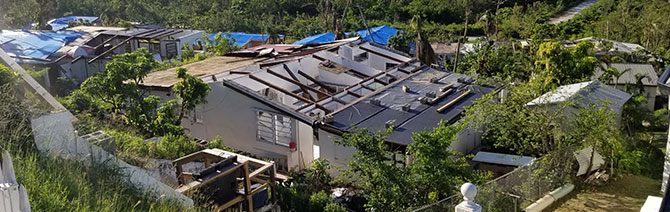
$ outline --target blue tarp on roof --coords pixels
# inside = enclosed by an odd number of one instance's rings
[[[52,54],[67,44],[80,37],[84,34],[83,32],[61,31],[54,32],[42,31],[18,31],[2,30],[0,33],[0,42],[2,49],[11,55],[41,59],[45,59]]]
[[[378,44],[385,45],[389,44],[388,43],[389,38],[394,35],[399,31],[402,32],[402,31],[385,25],[383,26],[376,27],[369,29],[372,34],[372,38],[374,38],[374,42]],[[356,32],[355,33],[363,39],[368,41],[372,41],[370,34],[367,29],[363,29],[365,30],[360,30]]]
[[[267,40],[269,36],[268,34],[250,34],[238,32],[228,32],[228,33],[224,33],[224,37],[228,39],[233,38],[235,41],[236,45],[240,46],[241,47],[242,46],[250,40]],[[212,33],[208,36],[211,41],[218,33]],[[279,35],[281,39],[282,38],[286,36],[285,35]],[[227,37],[227,34],[231,35]]]
[[[330,33],[326,33],[310,36],[298,41],[297,41],[292,44],[298,44],[302,45],[303,44],[322,43],[330,42],[335,40],[335,35],[336,34],[328,32]]]
[[[99,19],[97,18],[99,17],[85,16],[66,16],[68,17],[63,17],[54,19],[48,22],[48,23],[52,28],[52,30],[57,31],[62,29],[68,27],[68,26],[70,22],[79,23],[84,23],[88,22],[90,23],[94,22]]]
[[[385,25],[383,26],[375,27],[370,29],[373,36],[375,43],[383,45],[387,45],[390,37],[394,35],[398,32],[403,32],[402,31]],[[299,44],[322,43],[331,42],[335,40],[335,33],[325,33],[311,36],[303,39],[292,44]],[[371,37],[370,37],[367,29],[359,30],[360,31],[345,33],[348,35],[353,35],[360,36],[363,40],[372,41]]]

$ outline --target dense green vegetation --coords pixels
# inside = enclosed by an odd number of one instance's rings
[[[428,22],[426,30],[432,38],[448,39],[455,34],[460,34],[463,28],[462,24],[466,18],[472,23],[478,22],[479,18],[495,16],[497,8],[513,7],[518,8],[513,11],[501,13],[511,16],[520,15],[513,12],[529,12],[538,13],[534,22],[518,22],[525,24],[540,22],[554,13],[574,4],[579,0],[551,1],[547,0],[499,1],[475,0],[451,0],[445,1],[423,0],[365,0],[361,1],[343,0],[215,0],[192,1],[120,0],[105,1],[83,0],[56,0],[52,1],[36,0],[8,0],[0,3],[0,11],[3,11],[0,26],[22,27],[34,22],[46,23],[50,18],[68,15],[88,15],[101,17],[106,24],[118,25],[126,21],[140,21],[172,27],[200,29],[217,32],[224,31],[235,31],[273,34],[277,33],[286,34],[292,39],[298,39],[311,35],[328,31],[335,32],[334,18],[338,19],[342,31],[350,31],[376,25],[388,24],[407,30],[410,21],[414,15],[420,15]],[[471,32],[475,34],[484,34],[484,22],[473,25]],[[465,17],[466,11],[471,11],[471,15]],[[39,8],[38,12],[26,8]],[[526,11],[525,6],[533,7]]]
[[[39,102],[32,95],[19,81],[15,73],[0,65],[0,120],[0,146],[11,154],[18,181],[26,187],[33,211],[183,211],[178,204],[167,202],[159,202],[127,183],[129,177],[121,170],[103,161],[94,161],[89,167],[79,161],[64,159],[42,154],[36,149],[29,120],[33,115],[43,112],[38,106]]]

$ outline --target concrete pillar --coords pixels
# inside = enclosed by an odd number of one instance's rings
[[[473,202],[477,193],[477,189],[475,185],[471,183],[466,183],[461,186],[461,192],[464,197],[464,201],[459,204],[455,207],[455,211],[458,212],[481,212],[481,206]]]

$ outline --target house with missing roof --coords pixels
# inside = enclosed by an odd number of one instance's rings
[[[188,72],[201,78],[212,88],[205,104],[200,105],[181,122],[192,136],[208,140],[220,137],[225,145],[247,152],[257,157],[276,161],[279,170],[286,171],[290,168],[305,168],[313,160],[321,158],[328,159],[334,166],[344,166],[356,150],[334,143],[342,134],[360,128],[380,130],[393,125],[394,131],[388,138],[388,144],[393,148],[403,150],[411,141],[412,132],[431,129],[443,120],[454,122],[458,120],[465,107],[483,95],[495,91],[494,87],[474,85],[468,76],[431,68],[406,55],[379,45],[354,38],[325,44],[306,46],[269,45],[239,51],[243,56],[255,52],[261,55],[277,55],[273,58],[257,57],[223,57],[210,59],[183,66]],[[176,80],[174,69],[150,73],[141,84],[152,93],[167,98],[174,98],[169,89]],[[456,150],[467,154],[480,145],[480,134],[474,130],[465,130],[459,134],[460,140],[451,145]]]
[[[594,79],[601,79],[603,82],[620,90],[627,91],[632,94],[640,92],[637,87],[638,80],[636,76],[642,76],[641,82],[644,89],[641,93],[648,99],[645,105],[649,110],[654,111],[656,102],[656,96],[660,94],[658,90],[657,82],[659,78],[655,69],[652,65],[648,64],[618,63],[613,63],[609,66],[615,69],[622,74],[617,78],[611,75],[610,79],[602,79],[605,73],[602,69],[597,69],[594,76]],[[602,63],[602,67],[608,67],[608,66]]]
[[[63,69],[60,65],[60,61],[67,56],[69,46],[77,43],[87,38],[88,34],[83,32],[67,31],[58,31],[54,32],[48,31],[35,31],[13,30],[2,30],[0,33],[0,47],[12,58],[23,67],[30,70],[41,70],[48,67],[49,72],[40,80],[44,82],[46,88],[50,88],[53,83],[58,77],[62,76]]]

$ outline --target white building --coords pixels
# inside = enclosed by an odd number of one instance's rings
[[[638,81],[636,76],[641,76],[643,77],[641,81],[644,90],[641,94],[648,98],[645,107],[651,111],[654,111],[656,97],[659,93],[657,84],[658,76],[655,69],[652,65],[648,64],[617,63],[612,63],[609,67],[614,68],[622,74],[617,78],[613,76],[609,79],[602,79],[604,83],[605,83],[623,91],[628,90],[628,93],[634,94],[639,92],[636,86]],[[595,79],[600,79],[605,72],[599,68],[595,74]],[[601,66],[607,68],[608,66],[602,63]]]
[[[389,145],[402,150],[410,143],[412,133],[435,127],[442,119],[452,123],[459,118],[465,107],[483,95],[493,91],[492,87],[473,85],[467,76],[434,69],[426,66],[408,56],[385,47],[358,40],[349,39],[312,47],[295,48],[295,53],[261,61],[257,57],[238,60],[256,63],[244,67],[241,61],[234,65],[225,65],[199,76],[211,85],[212,90],[207,98],[208,103],[197,107],[193,114],[183,120],[182,125],[195,137],[206,139],[221,137],[225,145],[247,152],[261,158],[273,159],[284,172],[289,168],[305,168],[313,159],[324,158],[336,166],[345,166],[355,150],[335,143],[342,133],[351,132],[356,127],[378,130],[393,125],[395,130],[388,138]],[[480,145],[479,132],[463,131],[460,136],[461,140],[452,144],[453,148],[466,154]],[[144,85],[153,88],[152,93],[157,93],[160,87],[169,88],[174,82],[156,86],[168,79],[153,80],[161,72],[155,72],[146,77]],[[266,46],[255,51],[276,51],[270,47]],[[189,73],[203,72],[185,66]],[[199,66],[205,70],[210,67],[193,63],[192,68]],[[169,89],[163,89],[165,97]],[[206,60],[198,63],[211,63]]]

